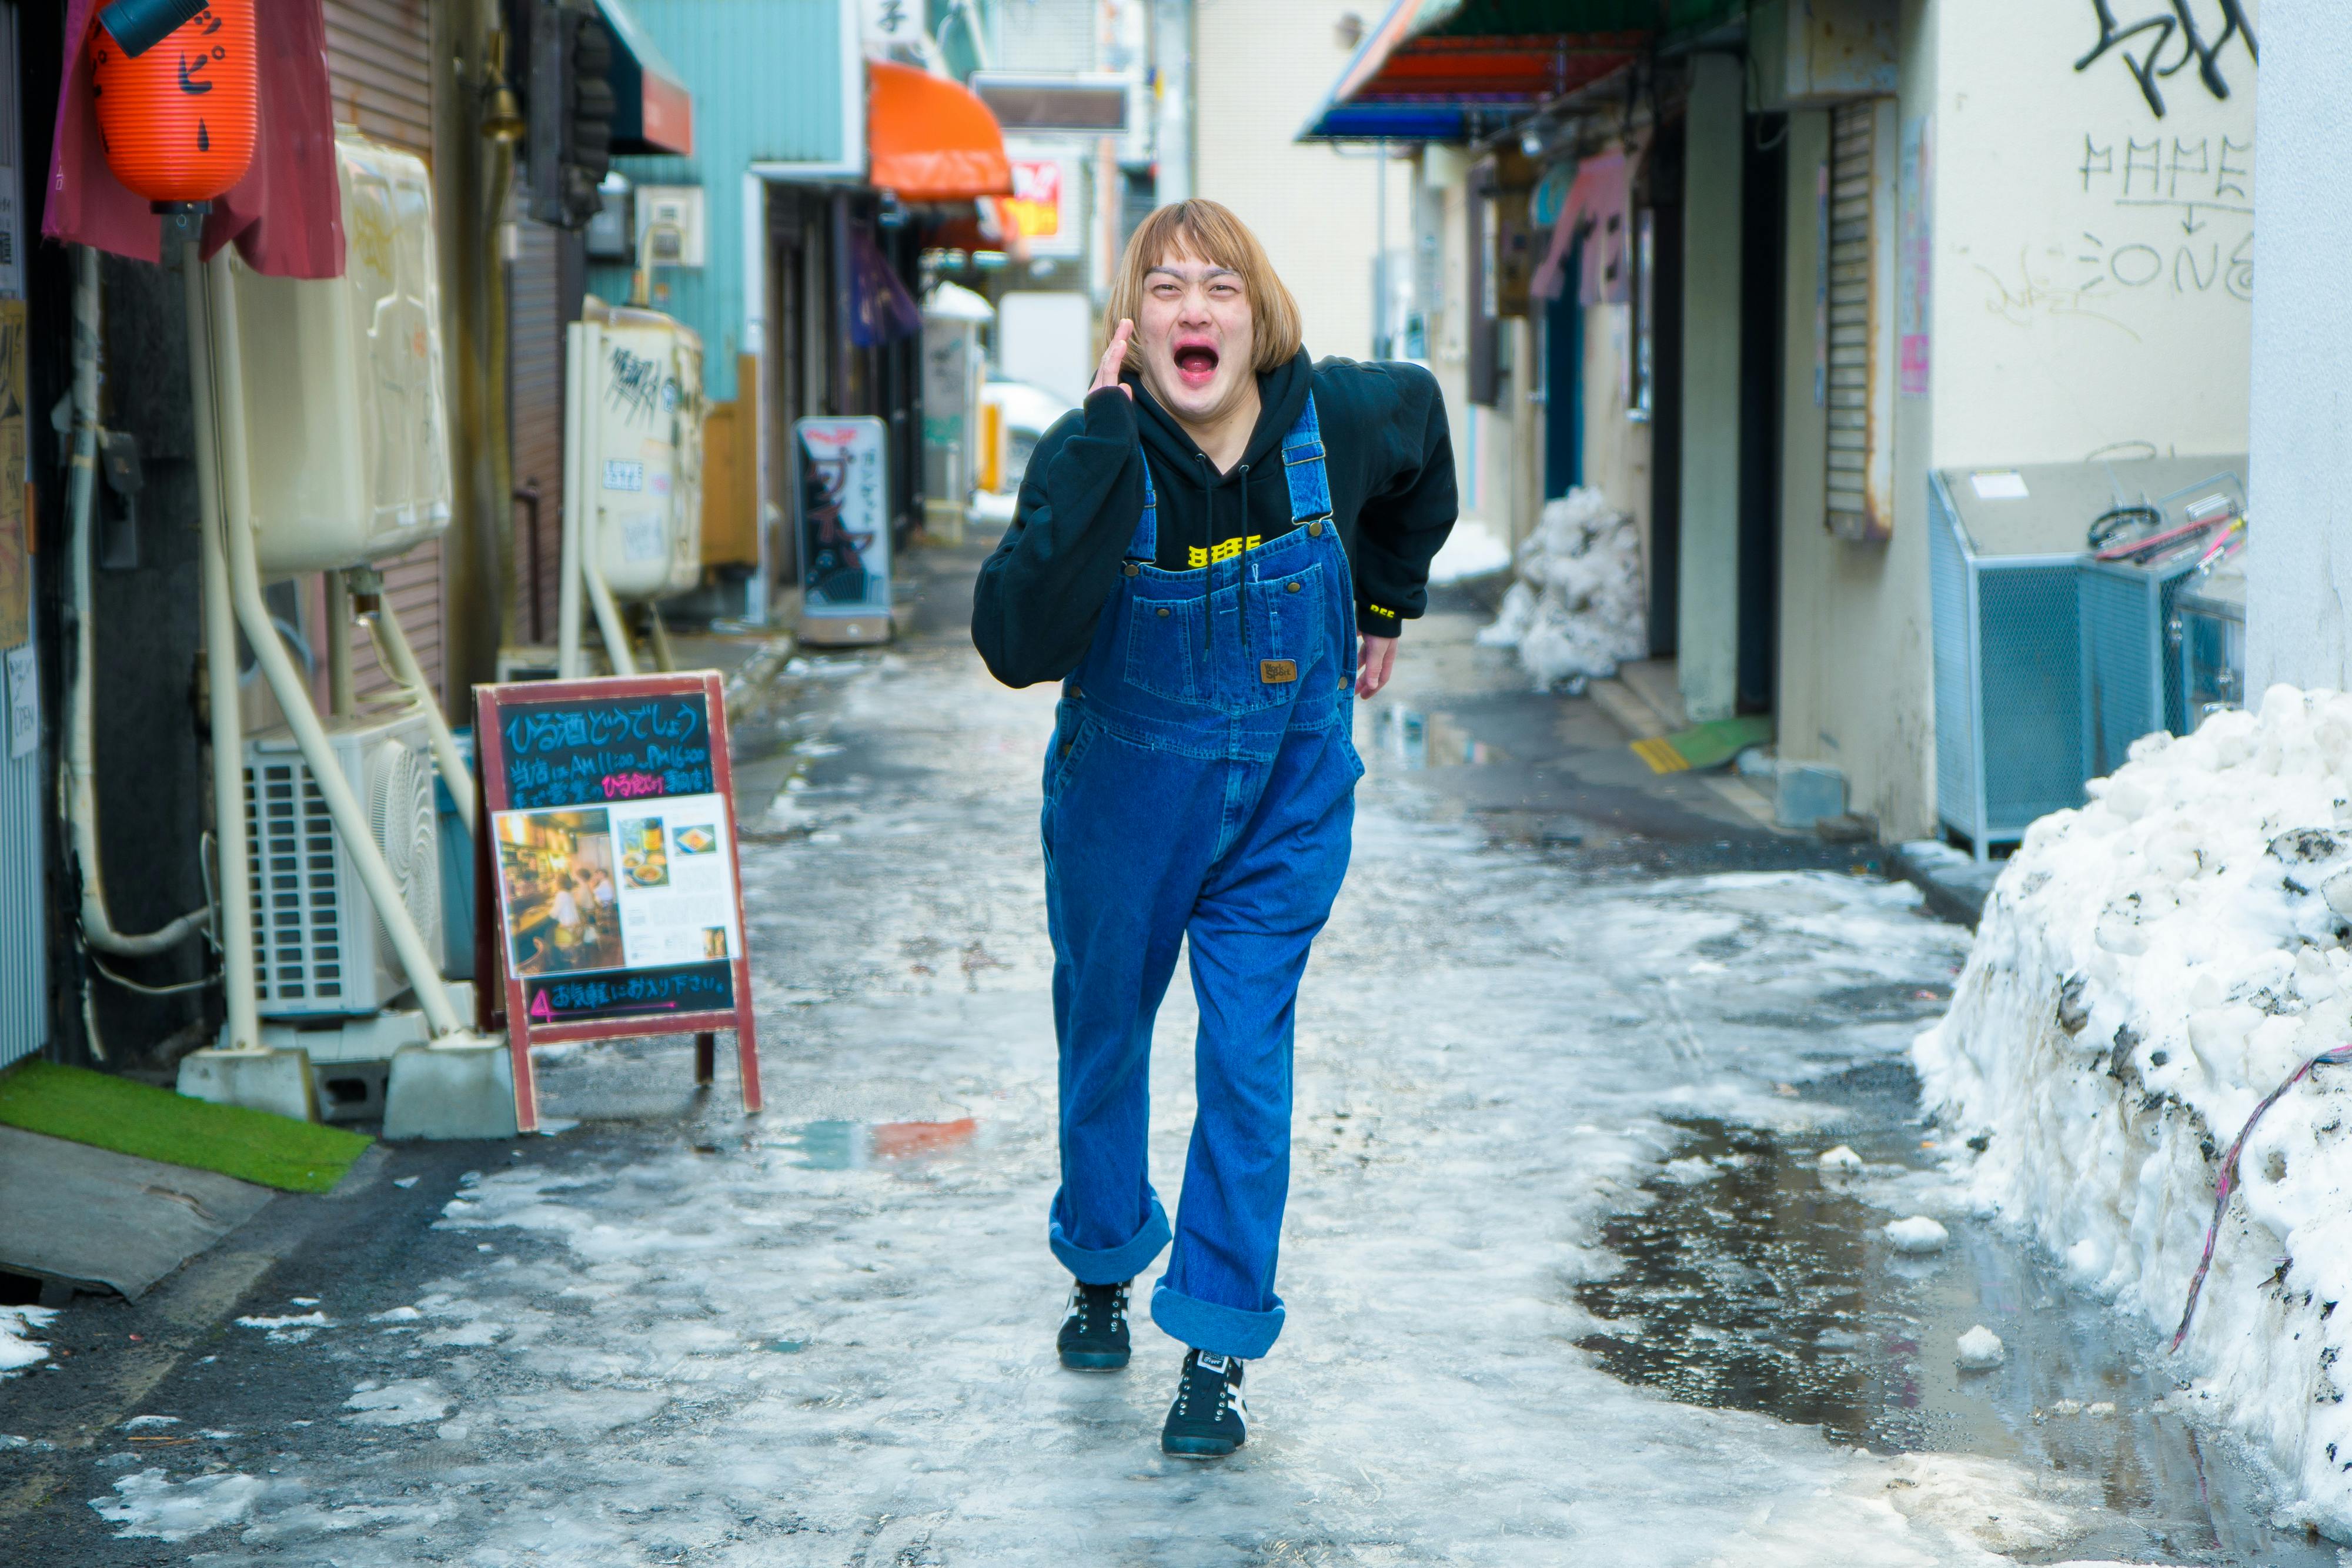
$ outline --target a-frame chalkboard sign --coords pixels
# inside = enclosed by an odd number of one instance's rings
[[[478,987],[485,1015],[502,1013],[512,1053],[518,1128],[537,1130],[537,1092],[530,1054],[532,1044],[648,1034],[696,1034],[698,1082],[712,1080],[717,1030],[735,1031],[745,1111],[761,1107],[722,687],[715,672],[476,686]]]

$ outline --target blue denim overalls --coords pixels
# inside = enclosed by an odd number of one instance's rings
[[[1349,737],[1356,645],[1349,571],[1336,524],[1312,396],[1281,446],[1296,528],[1263,546],[1187,571],[1158,569],[1156,498],[1146,465],[1144,512],[1086,659],[1066,686],[1045,771],[1042,821],[1059,1050],[1061,1186],[1052,1207],[1049,1244],[1081,1282],[1122,1282],[1142,1272],[1171,1238],[1147,1170],[1148,1062],[1154,1018],[1186,937],[1201,1019],[1195,1049],[1198,1103],[1171,1260],[1151,1298],[1152,1319],[1175,1339],[1207,1352],[1254,1359],[1271,1348],[1285,1315],[1273,1284],[1288,1178],[1295,998],[1313,939],[1326,920],[1349,865],[1354,788],[1363,770]]]

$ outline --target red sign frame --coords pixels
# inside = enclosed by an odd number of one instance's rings
[[[510,1044],[518,1131],[535,1132],[540,1123],[536,1081],[529,1050],[535,1044],[688,1032],[697,1035],[697,1082],[711,1082],[717,1030],[735,1032],[744,1111],[757,1113],[762,1106],[749,954],[749,928],[743,912],[740,858],[722,683],[716,671],[476,685],[477,826],[475,840],[478,1023],[486,1031],[503,1024]],[[497,894],[498,863],[491,848],[494,813],[510,810],[500,713],[502,706],[702,695],[709,728],[713,784],[725,817],[730,881],[738,931],[743,937],[730,963],[734,1007],[728,1010],[670,1014],[655,1020],[638,1016],[535,1026],[526,1015],[525,977],[510,971],[504,901]]]

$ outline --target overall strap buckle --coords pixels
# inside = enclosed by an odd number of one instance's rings
[[[1311,391],[1298,417],[1282,442],[1282,454],[1291,501],[1292,521],[1302,524],[1330,519],[1333,511],[1326,457],[1315,401]]]

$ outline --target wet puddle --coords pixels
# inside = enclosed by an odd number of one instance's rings
[[[1949,1242],[1933,1254],[1900,1253],[1882,1230],[1893,1215],[1858,1201],[1816,1163],[1823,1149],[1847,1143],[1872,1164],[1920,1162],[1915,1087],[1901,1069],[1850,1075],[1839,1094],[1860,1116],[1833,1134],[1791,1138],[1709,1121],[1685,1121],[1675,1156],[1644,1188],[1647,1206],[1610,1221],[1603,1240],[1625,1265],[1619,1276],[1579,1287],[1580,1302],[1609,1326],[1581,1342],[1615,1375],[1690,1403],[1762,1412],[1881,1452],[1927,1450],[1989,1456],[2095,1484],[2107,1508],[2131,1522],[2103,1537],[2072,1542],[2057,1556],[2126,1555],[2144,1561],[2336,1568],[2336,1548],[2315,1536],[2271,1528],[2266,1485],[2226,1439],[2195,1428],[2158,1405],[2176,1386],[2155,1331],[2128,1322],[2024,1248],[1973,1219],[1949,1219]],[[2007,1359],[1989,1371],[1957,1366],[1958,1336],[1980,1323],[2001,1337]]]
[[[1489,764],[1506,760],[1503,753],[1487,743],[1477,740],[1448,716],[1391,704],[1373,708],[1360,726],[1360,747],[1380,759],[1411,771],[1428,768]]]
[[[865,1169],[895,1162],[908,1161],[972,1147],[979,1140],[980,1127],[973,1118],[945,1121],[877,1124],[827,1120],[807,1123],[779,1140],[782,1146],[797,1150],[801,1157],[794,1163],[807,1168],[828,1170]]]

